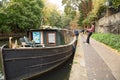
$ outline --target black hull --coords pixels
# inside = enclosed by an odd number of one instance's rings
[[[61,46],[49,48],[30,48],[22,49],[24,48],[18,49],[14,49],[4,48],[3,46],[2,51],[3,64],[4,70],[5,80],[18,80],[30,78],[34,76],[39,75],[52,69],[56,67],[64,62],[71,56],[74,51],[73,46],[75,42],[75,39],[72,44]]]

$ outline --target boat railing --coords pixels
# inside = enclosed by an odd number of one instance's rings
[[[76,42],[76,41],[77,40],[75,36],[73,39],[68,45],[71,45]]]
[[[1,46],[1,52],[2,50],[2,49],[7,47],[7,44],[5,44]]]
[[[71,43],[74,39],[74,35],[73,30],[63,30],[62,33],[64,35],[65,41],[65,45]]]
[[[4,70],[5,72],[4,67],[3,54],[3,48],[7,46],[7,44],[5,44],[1,47],[0,48],[0,53],[1,61],[2,67],[1,65],[2,69],[2,73],[4,74],[1,75],[4,75],[3,78],[4,80],[5,75],[5,74]]]

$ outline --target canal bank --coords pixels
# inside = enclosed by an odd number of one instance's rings
[[[78,40],[76,48],[76,51],[73,59],[73,63],[71,69],[69,80],[87,80],[87,74],[86,69],[84,56],[83,47],[81,46],[82,44],[81,45],[82,41],[80,38],[80,37],[79,35]]]
[[[75,55],[73,62],[73,63],[70,75],[69,80],[120,80],[120,69],[119,71],[120,65],[119,65],[120,63],[120,54],[119,54],[109,47],[91,38],[91,43],[86,45],[86,44],[82,43],[86,40],[86,35],[80,34],[78,40],[78,42]]]

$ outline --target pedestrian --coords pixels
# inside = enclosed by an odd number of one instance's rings
[[[88,33],[87,38],[85,44],[89,44],[90,42],[90,36],[91,38],[93,31],[94,33],[95,27],[95,23],[93,22],[92,21],[91,28],[88,28],[87,31]]]
[[[74,33],[76,37],[77,40],[78,38],[79,33],[78,30],[74,30]]]

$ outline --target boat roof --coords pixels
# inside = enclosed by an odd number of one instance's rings
[[[61,29],[29,29],[31,30],[27,30],[30,31],[56,31]]]

